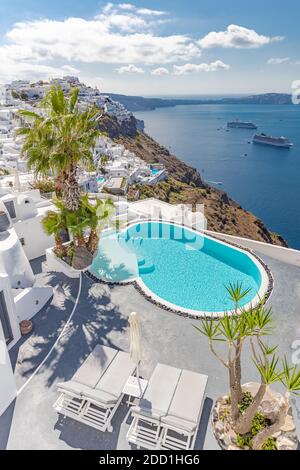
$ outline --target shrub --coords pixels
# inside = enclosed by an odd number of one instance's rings
[[[276,438],[269,438],[263,445],[262,449],[266,451],[270,451],[277,450]]]
[[[238,406],[241,413],[244,413],[249,407],[252,403],[253,402],[253,398],[250,392],[245,392],[241,401]]]

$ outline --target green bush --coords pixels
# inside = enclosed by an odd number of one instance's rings
[[[268,420],[261,412],[257,412],[252,422],[251,430],[252,431],[244,435],[238,434],[236,440],[237,445],[242,448],[248,447],[251,449],[252,447],[253,439],[256,435],[270,424]],[[277,450],[276,439],[270,437],[263,446],[263,450]],[[253,400],[252,395],[248,394],[246,398],[244,396],[246,404],[248,400],[248,406],[250,405],[249,401],[251,396],[251,400]]]
[[[276,438],[269,438],[263,445],[263,447],[262,447],[264,451],[272,451],[277,450]]]
[[[241,413],[244,413],[252,403],[253,402],[253,398],[250,392],[245,392],[243,395],[242,399],[238,406]]]

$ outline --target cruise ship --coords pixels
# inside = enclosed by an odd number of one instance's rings
[[[289,148],[293,147],[293,143],[290,142],[288,138],[281,136],[283,137],[273,137],[262,133],[263,134],[256,134],[253,139],[253,143],[261,144],[262,145],[266,145],[284,148]]]
[[[230,128],[235,128],[252,129],[257,129],[258,126],[254,123],[250,122],[245,122],[237,120],[233,121],[231,121],[227,123],[227,127]]]

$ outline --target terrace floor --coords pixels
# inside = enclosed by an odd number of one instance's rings
[[[61,340],[48,357],[46,357],[74,307],[79,282],[54,273],[38,274],[39,281],[57,286],[52,302],[34,317],[34,331],[30,337],[19,342],[11,352],[18,389],[25,385],[15,401],[0,419],[0,449],[128,449],[126,434],[129,425],[128,408],[122,403],[113,420],[114,429],[113,433],[102,433],[68,418],[64,419],[58,416],[52,406],[57,397],[56,382],[69,380],[87,355],[98,343],[129,351],[128,316],[133,310],[139,312],[142,320],[142,326],[144,357],[141,374],[148,378],[158,361],[163,363],[204,373],[209,376],[207,394],[195,449],[219,449],[213,436],[210,417],[213,401],[227,390],[227,371],[211,356],[205,339],[192,327],[196,322],[162,310],[146,300],[131,285],[110,287],[94,283],[83,275],[81,294],[68,329]],[[269,302],[273,309],[276,326],[271,344],[279,344],[281,353],[291,359],[293,341],[300,340],[300,269],[263,256],[273,273],[275,284],[274,292]],[[256,373],[245,352],[244,357],[243,371],[245,382],[256,378]],[[300,399],[293,400],[294,415],[300,437]],[[44,365],[32,376],[37,367],[44,359]],[[39,263],[35,262],[36,272],[39,272]]]

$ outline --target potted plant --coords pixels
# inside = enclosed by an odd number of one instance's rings
[[[296,450],[298,442],[290,402],[290,394],[300,394],[300,370],[296,366],[290,367],[285,357],[281,361],[277,354],[277,346],[270,346],[263,340],[272,333],[272,309],[265,307],[263,300],[258,307],[238,310],[238,304],[250,290],[243,290],[241,283],[229,285],[227,290],[235,306],[235,311],[231,314],[226,314],[217,320],[213,319],[205,319],[200,321],[200,326],[194,326],[200,333],[207,337],[212,354],[217,358],[226,369],[228,373],[230,393],[218,398],[215,404],[213,412],[213,429],[216,438],[221,447],[226,450]],[[242,385],[242,366],[241,360],[245,344],[248,344],[252,360],[260,377],[260,383],[250,382]],[[277,382],[282,384],[285,390],[285,395],[273,392],[271,385]],[[218,351],[216,347],[217,343],[226,344],[226,352],[225,356]]]

